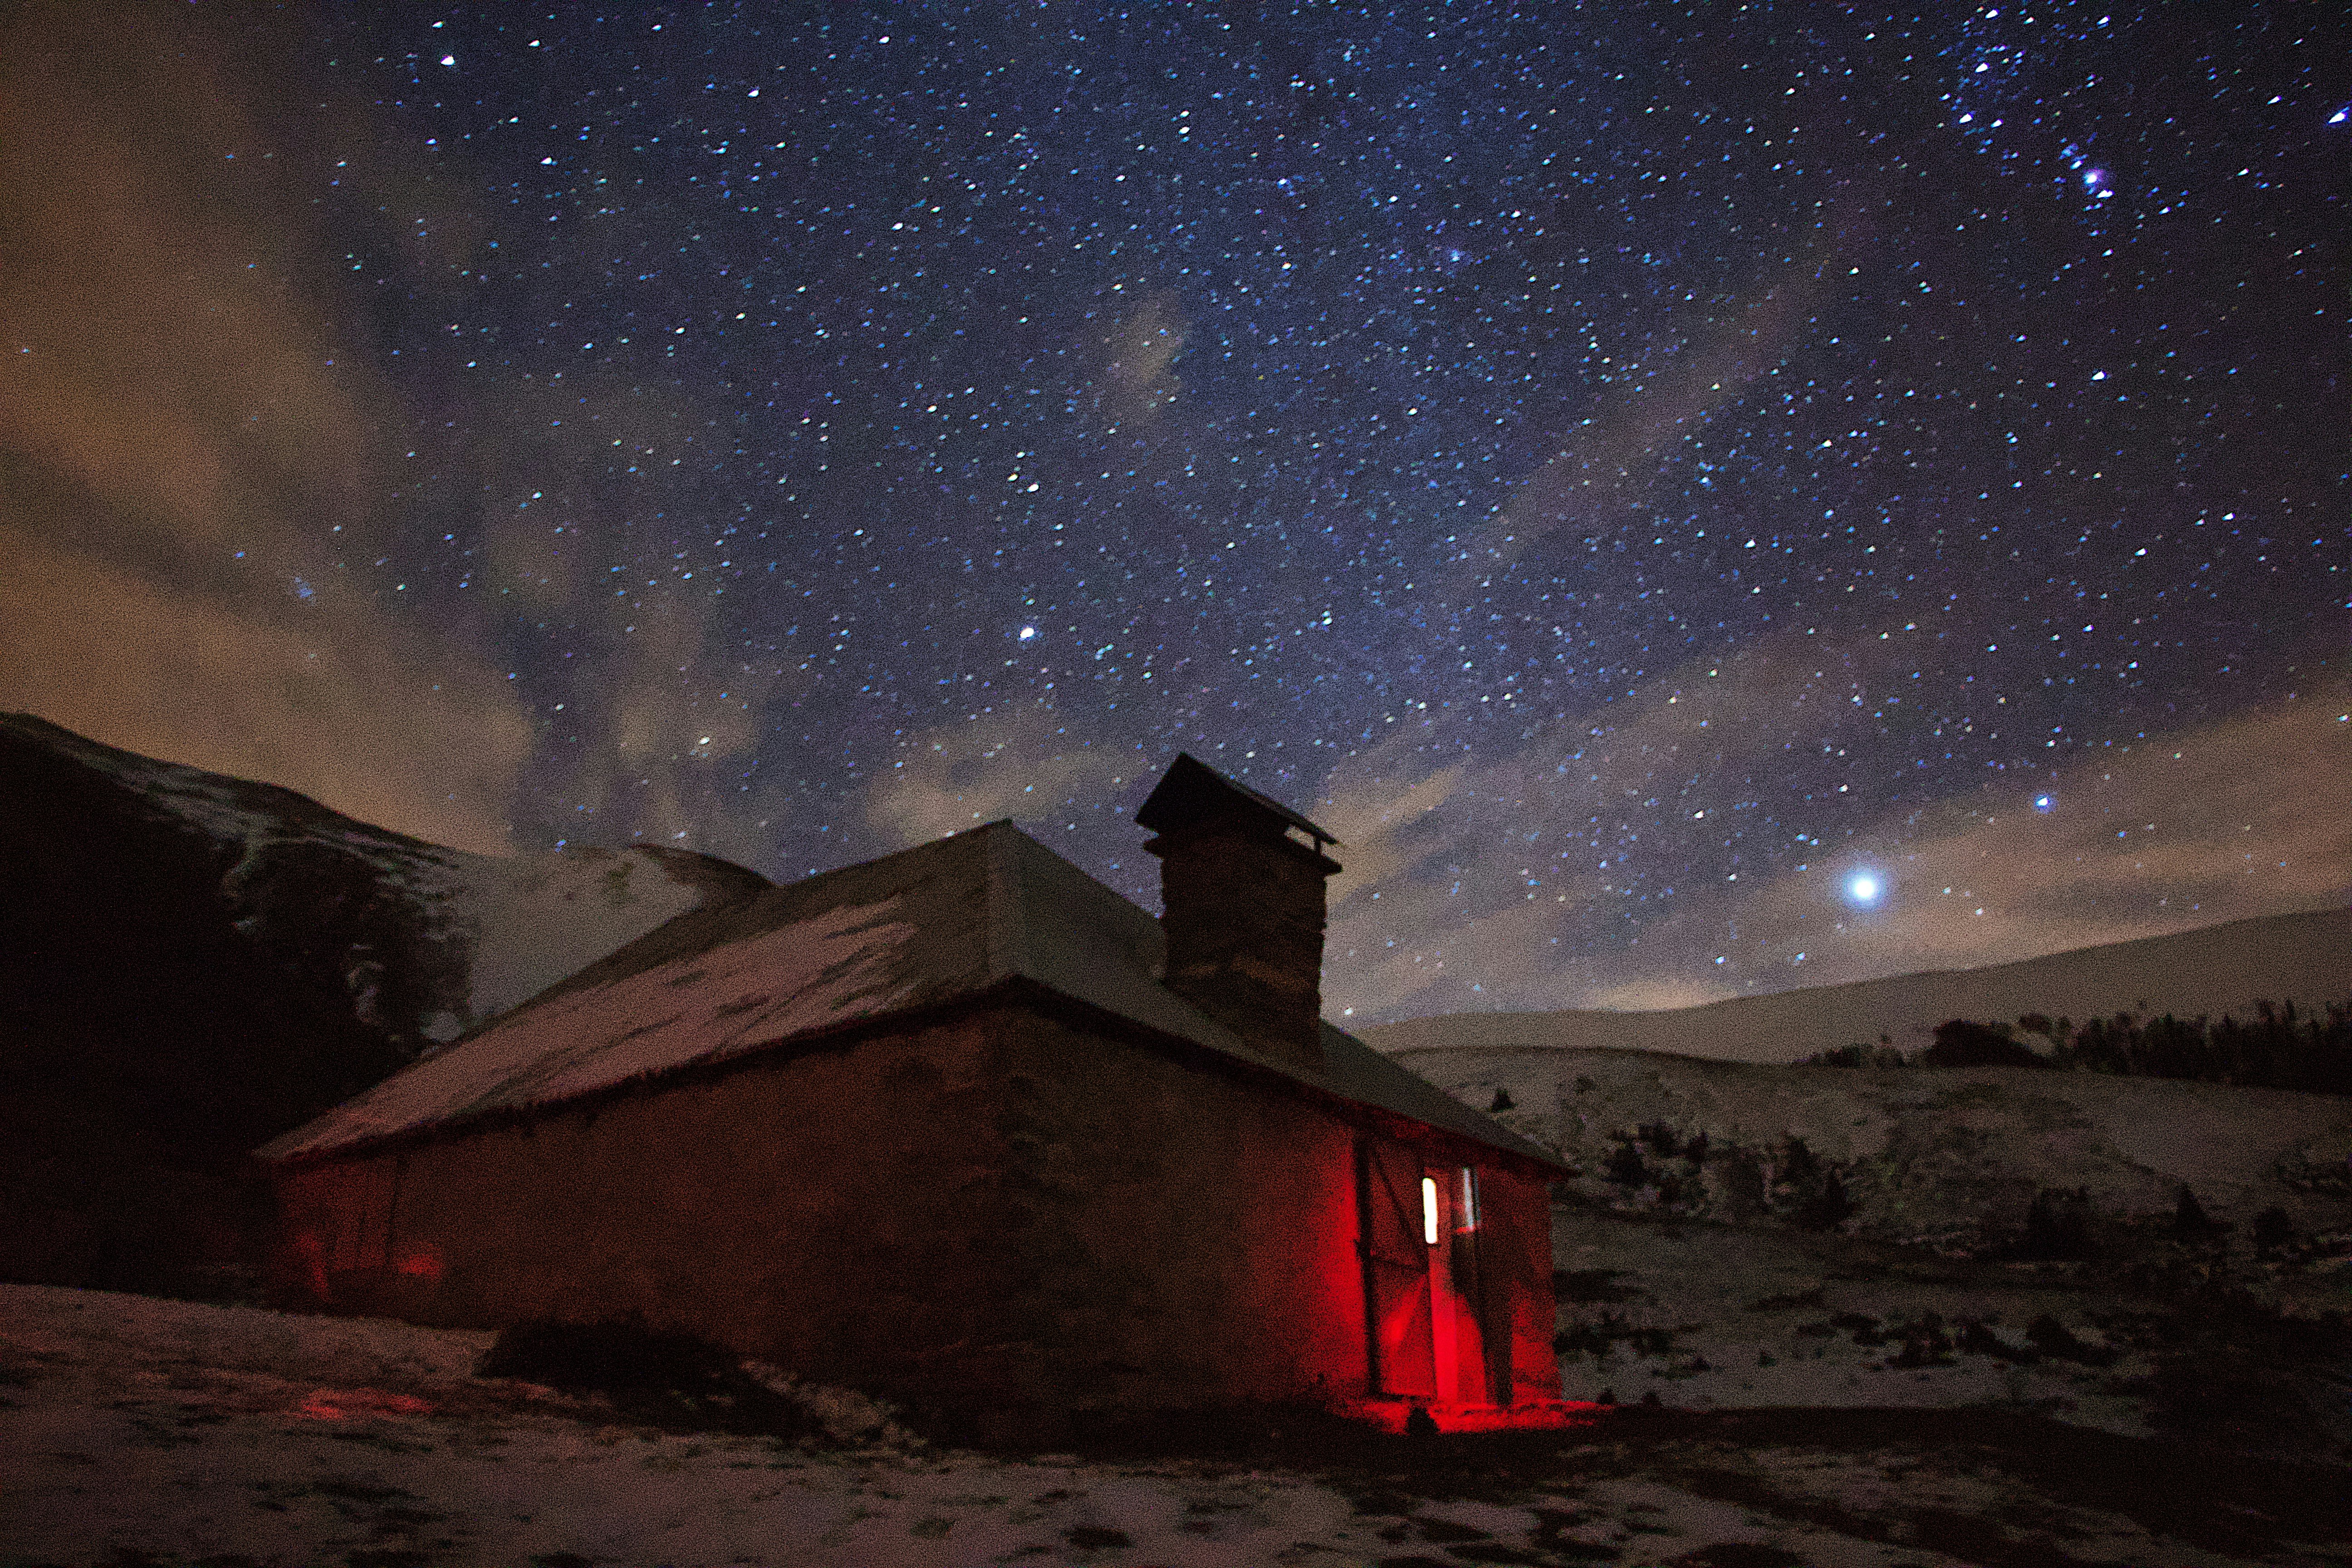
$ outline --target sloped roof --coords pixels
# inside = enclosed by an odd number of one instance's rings
[[[315,1155],[502,1112],[553,1104],[626,1081],[745,1055],[805,1034],[969,996],[1019,978],[1340,1098],[1385,1110],[1525,1157],[1557,1165],[1556,1155],[1509,1131],[1340,1030],[1323,1025],[1324,1064],[1307,1069],[1264,1056],[1155,979],[1163,942],[1154,918],[1004,821],[948,839],[680,916],[500,1017],[477,1033],[257,1151],[267,1161]]]

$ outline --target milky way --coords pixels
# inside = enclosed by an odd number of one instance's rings
[[[342,805],[299,742],[330,752],[352,706],[406,715],[352,749],[440,748],[516,847],[660,841],[799,877],[1003,816],[1150,907],[1157,889],[1130,815],[1181,749],[1318,816],[1343,838],[1327,994],[1359,1022],[1454,1007],[1650,1005],[2008,957],[2346,897],[2346,195],[2352,37],[2326,6],[1988,5],[1913,15],[1814,5],[952,7],[720,5],[605,11],[338,6],[294,24],[159,18],[107,75],[69,27],[41,34],[37,84],[98,109],[139,98],[167,136],[16,159],[12,191],[121,165],[153,175],[154,276],[192,246],[190,312],[228,298],[256,333],[205,338],[71,283],[66,216],[9,307],[10,356],[61,415],[10,414],[18,493],[58,517],[171,512],[155,493],[91,500],[141,443],[84,439],[144,333],[169,357],[284,358],[155,416],[230,477],[173,520],[17,529],[80,545],[113,576],[90,589],[42,556],[51,611],[163,584],[226,607],[268,647],[221,679],[299,683],[325,649],[342,695],[213,706],[209,731]],[[16,672],[8,687],[69,723],[86,686]],[[429,832],[439,778],[423,772],[378,813]],[[235,112],[175,106],[192,58]],[[114,705],[115,740],[153,739],[160,720]]]

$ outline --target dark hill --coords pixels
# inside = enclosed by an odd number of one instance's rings
[[[679,911],[758,891],[765,879],[710,858],[670,850],[588,851],[502,860],[451,850],[351,819],[294,792],[154,761],[96,743],[29,715],[0,716],[0,1277],[50,1283],[202,1294],[235,1292],[257,1198],[243,1166],[246,1152],[376,1082],[513,1002]]]

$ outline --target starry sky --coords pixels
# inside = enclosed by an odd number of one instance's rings
[[[1650,1006],[2013,958],[2352,899],[2346,342],[2352,27],[2331,5],[16,5],[0,47],[0,700],[121,746],[297,787],[352,814],[467,849],[660,842],[797,878],[1004,816],[1150,909],[1158,889],[1131,814],[1180,750],[1294,805],[1339,834],[1326,1010],[1357,1024],[1463,1008]]]

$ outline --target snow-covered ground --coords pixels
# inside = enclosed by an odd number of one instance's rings
[[[1937,1568],[1961,1563],[2320,1564],[2343,1561],[2352,1474],[2214,1457],[1989,1412],[1761,1412],[1711,1417],[1595,1410],[1591,1426],[1567,1433],[1383,1443],[1341,1464],[1201,1457],[1112,1460],[938,1450],[908,1441],[858,1447],[861,1401],[835,1399],[830,1439],[810,1443],[629,1426],[600,1402],[469,1373],[491,1336],[39,1287],[0,1286],[0,1563],[11,1564],[335,1564],[377,1568],[446,1563],[908,1565],[1039,1563],[1423,1568],[1465,1563],[1675,1564],[1685,1568]],[[1783,1391],[1807,1396],[1839,1370]]]

